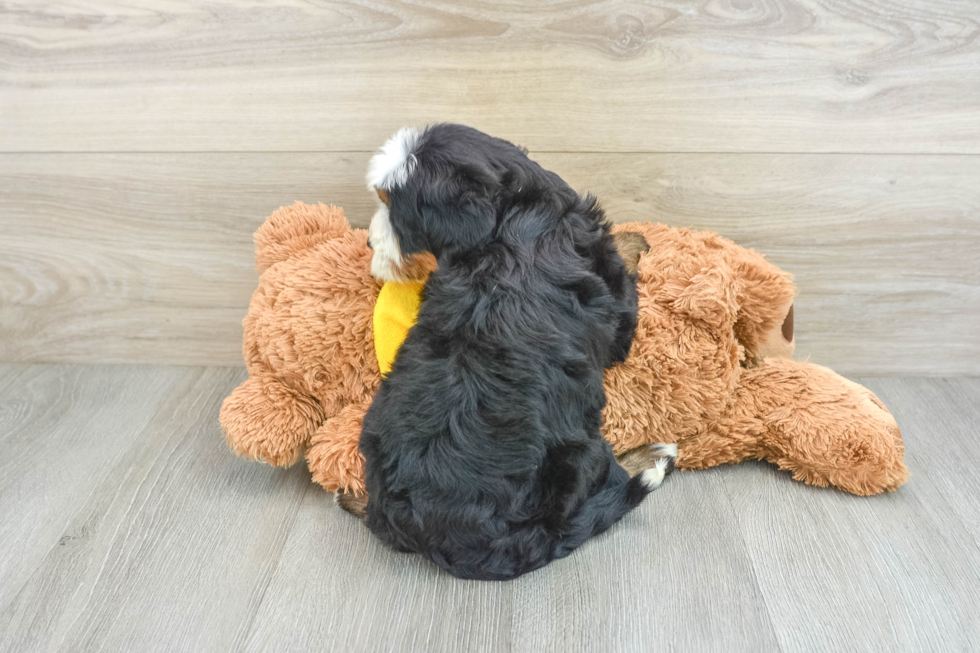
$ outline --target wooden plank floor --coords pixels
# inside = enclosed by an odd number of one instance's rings
[[[904,430],[911,481],[896,493],[868,499],[804,486],[762,463],[675,475],[631,516],[566,559],[510,583],[458,582],[417,557],[387,551],[315,485],[302,465],[283,471],[236,458],[226,449],[215,419],[221,400],[245,375],[240,369],[0,364],[0,651],[299,651],[650,651],[963,651],[980,649],[980,485],[975,472],[980,463],[980,379],[864,379],[892,409]]]

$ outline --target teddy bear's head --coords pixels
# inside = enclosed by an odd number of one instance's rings
[[[605,378],[608,402],[604,415],[604,433],[619,452],[653,441],[679,441],[697,432],[709,420],[723,413],[732,402],[742,369],[756,364],[766,352],[760,348],[778,335],[778,355],[792,356],[792,337],[783,340],[782,329],[796,293],[790,277],[760,256],[712,233],[696,232],[648,223],[626,223],[613,228],[616,236],[626,233],[641,235],[649,248],[638,260],[639,319],[633,346],[626,362],[607,371]]]
[[[381,284],[369,275],[371,255],[365,230],[352,230],[339,207],[298,205],[277,210],[255,234],[256,262],[260,280],[244,322],[244,354],[250,375],[270,374],[297,391],[318,399],[325,414],[333,414],[345,404],[375,390],[380,378],[374,352],[369,345],[372,341],[371,311],[376,301]]]

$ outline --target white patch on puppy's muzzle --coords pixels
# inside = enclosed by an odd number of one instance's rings
[[[371,221],[369,229],[369,241],[373,251],[373,255],[371,263],[371,275],[382,281],[401,281],[403,277],[401,270],[403,259],[397,237],[393,230],[390,220],[389,208],[379,200],[380,205]]]

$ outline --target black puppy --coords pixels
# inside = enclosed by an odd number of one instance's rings
[[[422,130],[402,129],[372,159],[368,180],[382,201],[370,227],[373,275],[386,280],[400,279],[409,255],[431,251],[439,265],[426,284],[417,323],[409,333],[363,422],[360,447],[366,459],[367,525],[384,542],[399,550],[419,552],[457,577],[479,579],[510,579],[567,554],[617,521],[661,483],[677,452],[665,446],[655,466],[630,479],[600,434],[604,369],[627,358],[636,325],[637,295],[634,277],[628,274],[594,198],[578,196],[562,179],[531,161],[521,148],[461,125],[439,124]]]

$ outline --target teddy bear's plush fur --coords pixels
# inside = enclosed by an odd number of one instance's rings
[[[620,252],[638,267],[639,312],[637,334],[628,359],[605,374],[604,435],[627,463],[630,450],[651,442],[677,442],[679,469],[698,469],[750,459],[765,459],[792,473],[795,479],[866,496],[898,488],[907,478],[900,430],[893,417],[873,393],[821,366],[793,360],[792,304],[795,290],[790,277],[758,255],[712,233],[684,230],[651,223],[619,224],[613,231],[638,233],[647,243],[633,252],[623,251],[639,239],[623,239]],[[363,493],[363,460],[358,449],[361,421],[380,382],[372,329],[373,310],[382,284],[370,276],[371,255],[366,231],[351,229],[340,208],[299,204],[276,211],[255,234],[256,265],[261,276],[244,323],[244,355],[250,377],[225,400],[219,417],[229,443],[238,454],[279,466],[292,465],[304,451],[314,480],[326,489]],[[435,263],[424,257],[416,261],[421,278]]]

